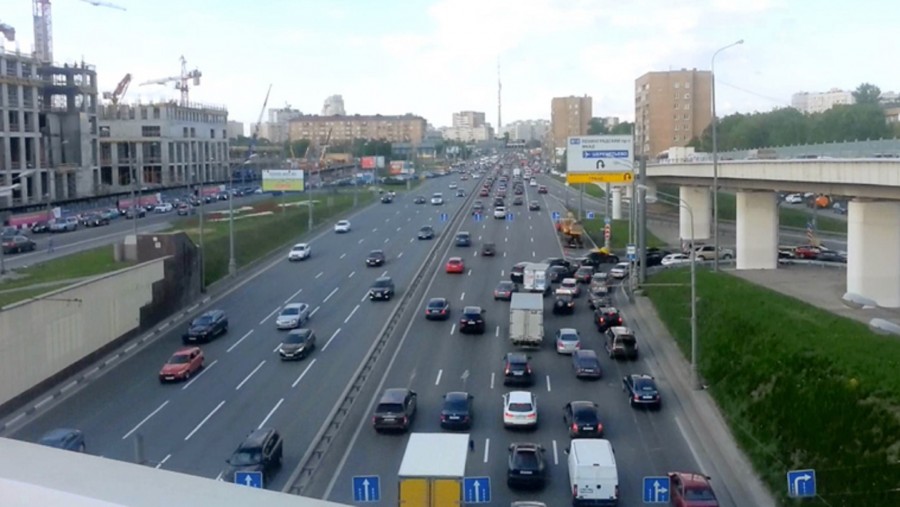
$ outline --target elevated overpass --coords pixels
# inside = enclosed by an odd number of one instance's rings
[[[814,192],[851,198],[848,208],[847,291],[889,308],[900,308],[900,160],[893,158],[864,158],[860,159],[816,159],[723,161],[719,163],[718,174],[719,188],[736,191],[736,263],[737,269],[778,269],[778,192]],[[653,195],[658,184],[680,185],[680,196],[693,210],[695,239],[705,240],[711,237],[713,167],[712,162],[674,162],[647,166],[648,195]],[[680,238],[690,238],[691,217],[683,206],[680,211]]]

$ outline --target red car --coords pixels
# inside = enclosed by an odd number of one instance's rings
[[[187,347],[176,351],[163,366],[159,374],[159,379],[161,383],[184,380],[189,380],[192,375],[202,369],[204,365],[204,356],[202,350],[198,347]]]
[[[451,257],[448,261],[446,265],[446,273],[464,273],[465,267],[463,259],[459,257]]]
[[[541,186],[538,187],[538,193],[541,194],[547,194],[548,192],[548,190],[546,186],[541,185]]]
[[[489,190],[486,188],[484,188],[480,191],[479,196],[484,197],[490,196],[489,195]]]
[[[719,504],[709,482],[710,478],[701,474],[682,472],[670,472],[668,475],[670,479],[671,493],[671,505],[678,507],[718,507]]]
[[[816,259],[821,250],[819,247],[812,245],[802,245],[804,246],[799,246],[794,249],[794,254],[796,258],[801,259]]]

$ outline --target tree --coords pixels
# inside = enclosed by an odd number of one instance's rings
[[[610,128],[608,133],[614,135],[626,135],[634,133],[634,122],[622,122]]]
[[[309,139],[300,139],[298,140],[286,141],[284,144],[284,150],[287,157],[291,157],[291,148],[293,148],[293,156],[297,158],[301,158],[305,156],[307,150],[311,143]]]
[[[852,94],[857,104],[878,104],[881,93],[880,88],[875,85],[868,83],[861,83]]]
[[[608,133],[605,123],[602,118],[595,117],[590,119],[587,132],[587,135],[600,135]]]

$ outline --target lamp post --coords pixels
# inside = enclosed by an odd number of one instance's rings
[[[713,166],[713,195],[714,247],[715,251],[714,262],[714,271],[719,271],[719,232],[718,209],[718,194],[719,190],[718,181],[718,156],[717,133],[717,122],[715,90],[715,60],[717,55],[721,52],[732,47],[743,44],[744,40],[742,39],[723,47],[714,52],[711,61],[711,82],[712,136]]]
[[[233,172],[228,167],[229,177],[229,187],[227,193],[229,205],[229,259],[228,268],[229,276],[235,276],[237,268],[235,253],[234,211],[233,205],[234,193],[234,189],[233,185],[234,181],[233,176]]]
[[[205,197],[203,193],[204,177],[204,168],[202,164],[197,167],[198,191],[198,214],[200,265],[200,288],[201,292],[205,292],[205,260],[204,237],[204,215],[203,208]]]

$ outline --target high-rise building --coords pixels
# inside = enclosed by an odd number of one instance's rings
[[[652,157],[671,147],[684,146],[695,137],[700,137],[711,121],[711,71],[682,69],[678,71],[656,72],[648,72],[635,80],[635,154],[645,154]]]
[[[582,136],[587,134],[592,113],[592,98],[586,95],[581,97],[574,96],[553,98],[551,102],[551,129],[554,148],[564,148],[567,143],[567,138],[571,136]]]
[[[485,112],[467,111],[460,111],[462,112],[453,113],[452,120],[452,127],[459,128],[478,128],[485,125]]]
[[[327,138],[331,142],[342,142],[357,139],[382,139],[393,142],[408,142],[420,145],[425,135],[427,122],[424,118],[410,114],[400,116],[366,115],[332,116],[303,115],[290,121],[289,127],[292,139],[308,139],[318,145],[324,144]]]
[[[227,139],[232,140],[236,139],[239,137],[245,136],[244,127],[244,123],[242,122],[228,120],[227,125]]]
[[[836,105],[846,105],[855,103],[855,99],[851,91],[846,91],[834,88],[826,92],[800,92],[792,95],[791,103],[792,107],[804,113],[820,113],[832,108]]]
[[[441,132],[444,139],[469,143],[487,141],[494,138],[494,130],[490,124],[485,123],[477,127],[442,127]]]
[[[546,135],[550,128],[550,122],[547,120],[540,119],[536,120],[518,120],[504,125],[501,135],[509,133],[509,140],[519,140],[527,142],[534,141],[542,141]]]
[[[344,101],[342,95],[337,94],[328,97],[325,99],[322,110],[322,116],[341,116],[346,115]]]

